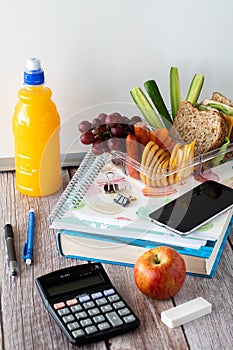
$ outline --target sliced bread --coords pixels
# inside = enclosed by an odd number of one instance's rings
[[[170,135],[173,137],[186,143],[190,143],[195,140],[195,154],[202,154],[217,148],[222,145],[227,134],[228,128],[225,120],[221,112],[213,110],[204,111],[200,111],[189,102],[183,101],[181,105],[177,114],[174,119],[172,128],[170,130]]]
[[[224,96],[224,95],[218,92],[213,92],[212,97],[211,99],[218,102],[226,104],[232,107],[233,107],[233,101],[232,101]]]

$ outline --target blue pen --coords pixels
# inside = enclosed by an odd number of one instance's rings
[[[33,248],[34,234],[35,218],[35,214],[33,209],[32,208],[29,212],[28,219],[28,225],[27,238],[27,242],[25,242],[22,252],[22,256],[27,265],[31,265],[33,257]]]

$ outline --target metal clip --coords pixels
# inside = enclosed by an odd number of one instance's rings
[[[105,193],[116,193],[118,190],[118,185],[114,183],[114,173],[112,172],[107,172],[106,174],[107,180],[108,178],[107,184],[104,185],[104,189]]]

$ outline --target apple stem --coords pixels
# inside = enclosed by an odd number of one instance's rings
[[[154,257],[155,259],[155,264],[159,264],[160,262],[158,258],[158,257],[157,253]]]

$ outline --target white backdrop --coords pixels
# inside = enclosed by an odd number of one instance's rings
[[[142,86],[147,79],[155,79],[169,108],[169,71],[171,66],[177,66],[179,70],[183,98],[185,98],[190,81],[195,73],[203,73],[205,77],[201,98],[210,97],[213,91],[219,91],[233,99],[233,47],[232,43],[233,31],[232,17],[233,9],[233,0],[198,0],[192,1],[182,0],[38,0],[0,0],[0,162],[4,161],[3,157],[12,157],[14,153],[11,121],[17,99],[17,93],[22,84],[24,67],[27,58],[31,56],[39,56],[45,69],[47,85],[53,89],[53,99],[57,105],[61,118],[61,153],[74,152],[87,150],[77,142],[79,135],[76,128],[78,121],[87,118],[94,118],[96,113],[118,111],[125,114],[133,114],[138,113],[129,93],[130,89],[138,85]]]

